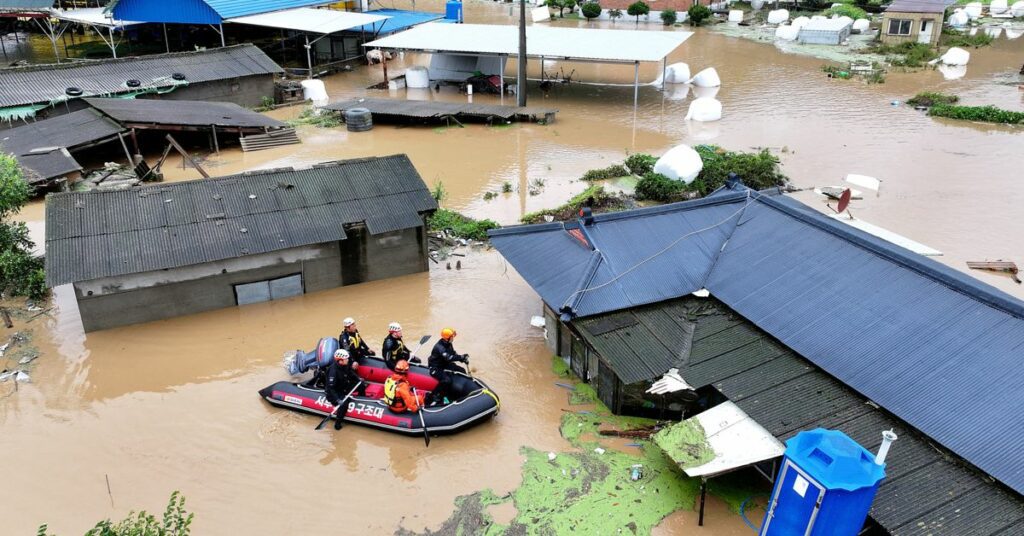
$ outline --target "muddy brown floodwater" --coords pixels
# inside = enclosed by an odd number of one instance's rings
[[[541,332],[529,326],[530,316],[539,312],[539,299],[495,252],[471,252],[459,272],[432,265],[429,273],[348,287],[276,302],[229,309],[84,335],[70,288],[57,288],[53,312],[19,328],[32,329],[41,352],[30,383],[0,402],[0,448],[8,462],[0,491],[5,533],[28,534],[44,521],[60,534],[79,534],[102,517],[120,517],[133,509],[162,510],[172,489],[184,492],[198,533],[381,533],[437,527],[452,512],[454,497],[488,487],[501,496],[520,484],[521,445],[552,451],[569,448],[557,431],[566,393],[555,386]],[[371,155],[408,153],[427,183],[444,182],[447,207],[512,224],[525,212],[557,205],[587,186],[576,179],[586,170],[620,161],[629,150],[659,154],[676,144],[714,143],[730,149],[773,148],[797,187],[836,184],[848,172],[882,178],[881,195],[853,203],[854,215],[943,251],[939,261],[964,271],[964,261],[1003,258],[1024,262],[1024,188],[1024,140],[1021,129],[932,119],[907,107],[891,105],[925,89],[957,93],[968,103],[1024,110],[1017,71],[1024,60],[1024,42],[999,38],[991,48],[975,50],[965,78],[946,82],[938,72],[890,73],[882,86],[826,79],[817,59],[781,54],[771,46],[700,30],[669,58],[698,69],[714,65],[721,75],[724,119],[707,125],[682,121],[692,97],[685,88],[641,87],[639,107],[632,106],[632,67],[547,62],[548,73],[573,73],[573,80],[615,82],[625,86],[558,85],[545,97],[534,86],[530,104],[559,108],[558,120],[550,126],[519,124],[506,127],[407,128],[379,125],[367,133],[300,127],[301,145],[251,153],[228,149],[205,160],[213,175]],[[284,350],[312,347],[318,337],[337,334],[341,317],[356,315],[365,334],[377,345],[389,320],[400,320],[411,338],[451,325],[459,329],[458,349],[473,355],[474,371],[502,396],[503,410],[495,420],[454,437],[436,438],[426,450],[420,441],[357,427],[314,433],[315,419],[272,408],[258,400],[256,390],[285,376],[279,361]],[[384,94],[363,89],[381,80],[380,67],[364,67],[326,79],[332,99]],[[507,5],[474,2],[466,7],[468,22],[511,23]],[[746,528],[715,499],[709,508],[729,526],[708,526],[700,534],[743,534]],[[658,533],[689,533],[696,517],[682,512],[665,520]],[[42,202],[34,202],[19,215],[41,240],[44,220]],[[447,87],[441,91],[393,92],[395,98],[465,100]],[[971,274],[1021,298],[1021,287],[994,274]],[[199,178],[172,158],[165,168],[170,181]],[[426,56],[407,54],[390,64],[391,73],[429,60]],[[499,192],[505,181],[515,190],[485,202],[484,192]],[[661,66],[642,67],[641,80],[654,80]],[[807,192],[797,197],[823,210],[823,202]],[[396,490],[406,490],[410,500],[400,504],[390,499]],[[440,10],[440,2],[419,0],[417,8]],[[299,108],[275,110],[274,117],[293,117]],[[543,180],[539,194],[530,196],[528,184]],[[475,102],[497,102],[497,97],[476,95]]]

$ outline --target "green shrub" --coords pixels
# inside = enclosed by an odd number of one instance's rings
[[[658,159],[650,155],[641,153],[635,153],[628,156],[625,161],[625,165],[631,173],[640,176],[642,176],[652,171],[657,160]]]
[[[952,28],[944,28],[941,40],[941,45],[949,47],[970,47],[977,48],[991,45],[994,39],[992,36],[984,32],[979,32],[974,35],[970,35],[962,31]]]
[[[868,18],[866,11],[853,5],[847,4],[842,4],[842,5],[831,8],[827,10],[823,13],[824,16],[829,17],[833,15],[846,16],[856,20],[860,18]]]
[[[712,13],[709,7],[696,3],[690,7],[687,12],[690,25],[699,26],[706,20],[712,18]]]
[[[638,200],[650,200],[654,201],[667,202],[679,200],[683,192],[687,189],[687,185],[680,181],[671,179],[661,174],[651,172],[644,175],[637,183],[635,191],[635,195]]]
[[[907,104],[913,106],[922,106],[929,107],[940,104],[956,104],[959,100],[959,96],[933,92],[921,92],[906,101]]]
[[[670,26],[676,23],[677,19],[677,14],[675,10],[671,9],[665,9],[660,12],[660,17],[664,25]]]
[[[926,63],[939,56],[937,51],[927,44],[914,42],[906,42],[895,45],[880,45],[873,47],[870,51],[877,54],[890,56],[886,59],[891,65],[914,68],[923,66]]]
[[[779,170],[779,160],[766,149],[754,153],[732,152],[713,145],[699,145],[695,147],[703,162],[703,169],[689,188],[697,191],[703,196],[724,185],[730,172],[736,173],[748,187],[757,190],[786,185],[788,178]]]
[[[638,1],[631,4],[627,7],[627,14],[635,17],[635,21],[638,25],[639,16],[646,15],[651,11],[649,5],[642,1]]]
[[[935,104],[929,110],[929,116],[944,117],[955,119],[1006,124],[1024,124],[1024,112],[1018,112],[1000,109],[993,106],[960,106],[948,104]]]
[[[614,8],[616,9],[611,9],[608,11],[608,15],[614,24],[615,21],[623,15],[622,11],[620,9]]]
[[[457,212],[445,209],[439,209],[427,219],[428,228],[432,233],[446,230],[454,237],[484,241],[487,240],[487,230],[500,228],[499,224],[490,219],[476,220],[465,216]]]
[[[570,220],[578,217],[579,210],[585,206],[589,206],[595,212],[621,210],[625,208],[625,202],[621,196],[607,192],[601,185],[593,185],[572,198],[566,203],[558,207],[526,214],[522,217],[520,221],[528,224],[545,222],[545,216],[551,216],[554,220],[563,221]]]
[[[577,4],[576,0],[548,0],[546,5],[550,6],[555,7],[559,9],[559,17],[564,17],[564,12],[567,8],[571,11],[575,8]]]
[[[589,21],[600,16],[602,11],[601,6],[597,2],[589,1],[581,4],[581,12],[584,17]]]
[[[45,297],[48,292],[45,282],[44,260],[31,254],[35,245],[29,237],[27,226],[23,223],[9,221],[9,217],[18,212],[28,200],[31,194],[31,189],[25,180],[20,167],[13,157],[0,152],[0,293],[17,296],[26,296],[37,300]]]
[[[607,167],[588,171],[582,176],[581,180],[586,181],[593,181],[610,179],[624,177],[630,175],[629,171],[624,166],[617,164]]]

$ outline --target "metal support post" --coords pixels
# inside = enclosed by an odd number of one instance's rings
[[[114,39],[114,29],[112,26],[108,29],[108,33],[110,40],[110,46],[112,51],[112,55],[115,60],[117,56],[116,46],[117,44]]]
[[[311,45],[307,34],[305,37],[305,46],[307,58],[308,70],[308,79],[312,79],[313,70],[313,66],[311,56]]]
[[[667,55],[663,60],[662,83],[662,89],[663,91],[666,87],[667,79],[666,81],[667,67]]]
[[[634,92],[634,107],[636,108],[638,105],[639,80],[639,61],[635,61],[635,66]]]
[[[221,46],[224,47],[226,46],[226,43],[223,25],[224,24],[219,24],[219,31],[221,39]]]
[[[704,521],[705,503],[707,483],[706,479],[702,478],[700,492],[701,490],[700,501],[699,514],[698,525],[703,526]]]
[[[165,42],[166,52],[170,53],[169,41],[167,31],[167,27],[165,22],[163,25],[162,23],[163,30],[163,34]]]

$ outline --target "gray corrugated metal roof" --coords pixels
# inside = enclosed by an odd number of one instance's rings
[[[94,110],[86,109],[19,126],[11,129],[0,131],[0,150],[14,155],[25,170],[31,184],[82,169],[76,161],[61,148],[73,151],[79,147],[96,143],[113,138],[125,129]]]
[[[302,170],[284,169],[261,171],[212,179],[154,185],[126,191],[106,192],[99,191],[52,194],[46,197],[46,279],[50,286],[118,275],[178,267],[307,245],[345,239],[344,225],[366,221],[369,233],[376,234],[423,225],[422,213],[436,209],[436,203],[419,209],[408,202],[408,194],[422,195],[428,189],[406,155],[330,162]],[[352,187],[354,183],[378,185],[360,194]],[[358,217],[349,217],[356,206]]]
[[[943,13],[946,8],[954,4],[955,0],[894,0],[890,5],[886,7],[885,11],[890,12],[919,13]]]
[[[681,370],[684,378],[693,386],[714,385],[773,435],[784,441],[802,430],[819,427],[842,430],[870,450],[876,450],[881,441],[880,431],[892,428],[900,435],[887,458],[886,473],[870,515],[893,535],[980,536],[1013,534],[1024,521],[1024,504],[1019,496],[983,479],[978,472],[948,459],[952,456],[933,446],[927,439],[883,411],[868,404],[867,400],[780,344],[717,300],[687,297],[631,310],[611,313],[572,322],[577,328],[612,324],[612,333],[634,331],[623,338],[625,350],[633,354],[649,352],[660,344],[637,334],[636,328],[613,322],[624,315],[658,315],[677,316],[681,310],[693,323],[692,344],[688,361]],[[596,348],[603,358],[613,361],[618,358],[605,352],[622,350]],[[588,332],[581,332],[589,342]]]
[[[170,78],[175,73],[184,74],[188,83],[197,83],[281,72],[281,68],[256,46],[246,44],[200,51],[163,54],[85,62],[69,62],[57,65],[38,65],[0,69],[0,107],[58,103],[69,99],[65,92],[68,87],[77,87],[83,90],[83,97],[93,97],[132,92],[151,87],[170,88],[180,83]],[[141,88],[129,88],[126,83],[131,78],[142,82]]]
[[[95,99],[85,99],[88,104],[116,121],[123,123],[208,127],[213,124],[218,127],[285,128],[287,124],[233,103],[202,101],[104,98]]]
[[[802,356],[976,466],[1017,491],[1024,492],[1024,390],[1024,370],[1019,363],[1024,351],[1024,303],[973,278],[824,216],[785,196],[747,195],[743,192],[720,194],[699,204],[691,201],[663,207],[661,214],[643,210],[598,216],[586,230],[614,276],[594,279],[594,299],[573,310],[580,317],[686,294],[701,287]],[[578,288],[589,258],[571,248],[563,255],[557,247],[573,243],[560,224],[508,228],[492,233],[494,244],[549,305],[557,310]],[[697,227],[710,230],[668,247]],[[724,218],[741,212],[739,225],[720,225]],[[610,293],[615,287],[625,298]]]

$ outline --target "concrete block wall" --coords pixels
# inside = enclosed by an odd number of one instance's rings
[[[347,239],[340,242],[343,284],[348,285],[428,271],[427,244],[425,227],[403,230],[377,235],[370,235],[363,224],[346,229]]]
[[[216,81],[198,83],[179,88],[171,92],[160,95],[146,95],[147,98],[156,98],[172,100],[191,100],[225,102],[230,102],[246,107],[252,107],[260,105],[263,96],[274,98],[274,75],[266,74]]]

